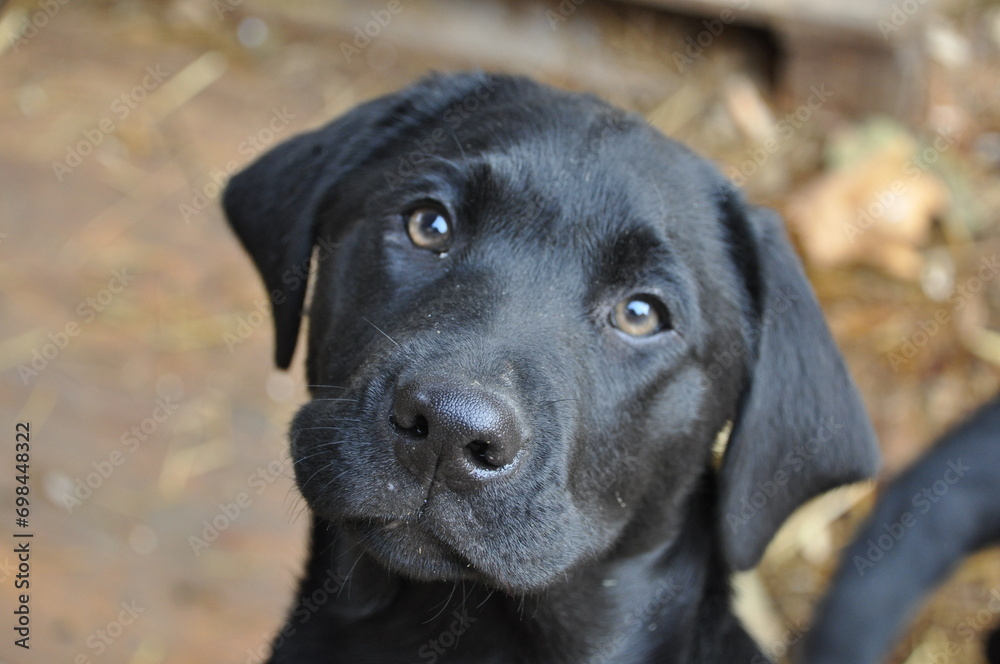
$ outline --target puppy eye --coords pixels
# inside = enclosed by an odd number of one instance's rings
[[[628,297],[617,304],[611,314],[611,325],[632,337],[648,337],[670,328],[669,314],[664,304],[656,298],[650,295],[641,294]]]
[[[407,221],[407,231],[410,239],[416,247],[440,253],[444,253],[449,248],[452,238],[452,224],[446,213],[435,207],[422,207],[411,211]]]

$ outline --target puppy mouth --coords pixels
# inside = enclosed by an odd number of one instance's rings
[[[379,562],[389,569],[421,581],[451,581],[482,578],[472,563],[437,537],[416,519],[350,519],[341,521],[342,527],[358,541],[361,546]]]
[[[387,570],[417,581],[441,581],[476,580],[495,585],[500,582],[487,571],[488,566],[476,562],[475,548],[466,536],[474,510],[456,496],[437,472],[431,472],[427,479],[412,476],[386,456],[363,456],[369,449],[384,449],[393,443],[385,431],[357,431],[345,426],[334,436],[329,436],[331,417],[328,403],[309,402],[301,411],[291,429],[292,454],[300,490],[314,513],[343,530],[358,548]],[[486,479],[492,480],[509,475],[499,470]],[[339,442],[335,447],[329,443],[331,439]],[[373,440],[369,445],[358,441]],[[501,499],[494,493],[491,500]]]
[[[292,424],[290,435],[298,488],[315,514],[344,532],[357,548],[385,570],[415,581],[437,582],[474,581],[512,594],[540,589],[587,550],[586,537],[566,537],[565,527],[569,522],[587,525],[568,496],[557,451],[568,445],[554,418],[532,419],[524,412],[524,398],[506,388],[490,388],[487,381],[461,380],[439,371],[400,377],[384,368],[375,379],[365,375],[350,381],[333,381],[360,387],[338,393],[335,401],[319,394],[301,408]]]

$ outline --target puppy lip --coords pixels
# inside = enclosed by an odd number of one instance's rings
[[[420,525],[416,519],[406,518],[392,518],[387,520],[371,519],[348,519],[341,523],[360,537],[361,545],[385,566],[421,580],[454,580],[478,577],[478,570],[463,556],[439,538],[429,529]]]

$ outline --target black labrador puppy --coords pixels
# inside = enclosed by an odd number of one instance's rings
[[[878,460],[870,423],[781,224],[773,212],[749,206],[713,167],[642,121],[591,96],[561,92],[523,78],[477,73],[429,77],[400,92],[366,103],[324,127],[284,143],[232,179],[223,200],[229,220],[263,277],[273,305],[278,366],[290,365],[304,309],[310,268],[316,272],[309,310],[307,373],[312,397],[293,420],[290,436],[297,483],[312,512],[311,557],[287,623],[274,640],[272,662],[404,663],[749,662],[762,653],[730,612],[729,574],[755,565],[776,529],[799,504],[822,491],[872,475]],[[723,457],[713,464],[713,448],[729,437]]]
[[[831,590],[818,609],[814,625],[807,636],[801,661],[811,664],[873,664],[884,660],[901,627],[911,618],[921,599],[968,554],[1000,541],[1000,397],[981,408],[963,424],[941,439],[926,455],[891,483],[880,497],[867,522],[844,553],[842,564],[831,583]],[[963,641],[983,639],[982,631],[992,623],[975,614],[959,624],[956,635]],[[998,632],[987,640],[987,655],[991,663],[1000,664],[1000,637]],[[996,590],[984,600],[986,613],[994,619],[1000,612],[1000,593]],[[950,642],[932,656],[948,661],[960,652],[959,644]]]

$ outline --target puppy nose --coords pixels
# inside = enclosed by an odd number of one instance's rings
[[[511,469],[516,465],[525,440],[525,429],[515,407],[507,397],[478,385],[461,383],[445,379],[418,379],[403,383],[396,389],[392,409],[392,420],[398,434],[394,446],[397,459],[419,478],[428,481],[436,475],[452,488],[469,488]]]

